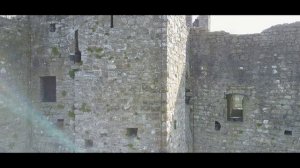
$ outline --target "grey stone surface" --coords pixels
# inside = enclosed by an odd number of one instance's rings
[[[299,72],[298,64],[299,60],[299,22],[291,24],[274,26],[264,31],[260,34],[242,35],[233,35],[223,32],[200,32],[195,29],[191,31],[191,81],[193,90],[193,94],[194,152],[294,152],[299,151],[298,114],[299,116],[298,102],[299,80],[298,76]],[[244,118],[243,122],[239,122],[227,121],[227,102],[224,96],[230,93],[236,93],[246,95],[243,103],[244,109]],[[221,131],[216,131],[214,127],[215,120],[221,124]],[[284,134],[285,130],[293,131],[291,137]]]
[[[192,27],[192,16],[153,16],[149,15],[135,16],[113,15],[113,27],[111,27],[111,15],[101,15],[97,16],[20,16],[10,19],[0,17],[0,96],[0,152],[7,152],[299,152],[299,129],[300,123],[298,114],[300,102],[298,102],[299,65],[299,23],[279,25],[270,28],[259,34],[245,35],[231,35],[225,32],[209,32],[209,16],[200,16]],[[227,121],[227,105],[226,94],[244,94],[243,109],[243,122]],[[40,78],[46,76],[56,76],[56,102],[41,102],[41,88]],[[70,58],[75,54],[75,33],[78,29],[78,48],[81,54],[81,62],[74,63]],[[55,23],[55,30],[50,27]]]

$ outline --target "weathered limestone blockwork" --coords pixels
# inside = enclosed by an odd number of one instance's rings
[[[161,136],[161,107],[162,101],[160,92],[162,80],[162,52],[161,48],[162,38],[162,20],[160,16],[113,16],[114,24],[113,29],[108,25],[110,22],[110,16],[96,16],[91,18],[89,24],[85,24],[79,29],[80,48],[82,52],[83,63],[79,72],[76,73],[75,80],[75,119],[76,145],[83,149],[83,141],[86,137],[92,139],[94,143],[92,148],[85,150],[89,152],[157,152],[160,150]],[[127,128],[138,128],[137,137],[127,137],[126,132]],[[85,103],[88,110],[80,109]],[[104,26],[97,25],[104,21]]]
[[[233,35],[223,32],[209,32],[199,31],[195,28],[191,30],[191,80],[193,91],[194,152],[292,152],[299,151],[300,147],[299,136],[299,94],[299,70],[298,66],[299,62],[299,38],[300,24],[296,23],[288,25],[281,25],[275,26],[266,30],[260,34],[246,35]],[[244,95],[243,108],[243,122],[227,121],[227,101],[225,96],[231,93],[240,94]],[[215,121],[219,122],[221,126],[220,130],[215,130]],[[291,136],[284,134],[285,130],[293,132]]]
[[[4,152],[292,152],[299,151],[299,104],[299,62],[300,24],[279,25],[266,30],[260,34],[244,35],[233,35],[223,32],[209,32],[209,16],[198,16],[200,26],[192,27],[191,16],[123,16],[117,15],[113,16],[113,27],[111,27],[111,15],[101,16],[20,16],[13,19],[0,18],[0,39],[3,45],[0,46],[0,110],[1,114],[0,125],[0,150]],[[56,87],[54,102],[43,102],[41,93],[44,87],[40,77],[55,76],[52,87]],[[227,110],[233,110],[226,105],[235,102],[241,103],[234,107],[243,110],[242,121],[228,121]],[[228,99],[236,94],[243,100]],[[78,32],[78,47],[75,41],[75,32]],[[82,58],[74,63],[74,58]]]
[[[178,152],[188,152],[187,136],[186,132],[190,131],[189,123],[186,122],[189,115],[185,111],[185,91],[186,59],[187,51],[188,33],[188,29],[186,20],[186,16],[167,16],[167,50],[166,65],[167,69],[166,76],[167,74],[166,85],[166,111],[163,115],[163,134],[166,136],[164,140],[165,144],[167,144],[167,151]]]
[[[34,147],[34,151],[45,152],[77,151],[86,152],[160,152],[162,137],[161,130],[161,113],[163,100],[161,89],[163,85],[163,65],[162,58],[167,57],[162,47],[167,45],[164,41],[166,31],[163,16],[114,16],[114,28],[110,27],[110,16],[94,16],[42,17],[34,17],[37,26],[35,32],[41,33],[37,37],[35,42],[45,44],[40,46],[36,45],[36,51],[33,55],[33,60],[35,71],[33,75],[33,94],[35,105],[44,115],[34,124],[33,135]],[[57,102],[41,102],[40,97],[40,76],[56,76],[57,92],[56,90]],[[74,33],[77,29],[79,33],[79,49],[81,53],[82,62],[74,64],[68,57],[74,53]],[[127,137],[126,132],[127,128],[138,128],[137,137]],[[55,126],[57,119],[64,119],[64,130],[57,130]],[[56,32],[50,32],[49,28],[50,23],[56,23]],[[74,149],[65,147],[70,144],[75,145]],[[41,127],[42,123],[48,126]],[[53,132],[46,131],[44,127]],[[86,142],[90,142],[87,148]]]

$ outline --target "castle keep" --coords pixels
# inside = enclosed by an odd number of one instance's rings
[[[104,15],[98,16],[19,16],[9,19],[0,16],[0,152],[7,152],[300,152],[300,66],[300,23],[287,24],[274,26],[259,34],[241,35],[234,35],[224,32],[210,32],[210,16],[200,16],[192,23],[192,16],[158,16],[142,15],[138,16]]]

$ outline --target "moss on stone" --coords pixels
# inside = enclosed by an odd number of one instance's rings
[[[104,57],[104,54],[100,55],[101,54],[97,54],[94,56],[98,59],[102,59],[100,58]]]
[[[99,47],[88,47],[87,50],[88,52],[93,53],[93,52],[100,53],[103,51],[103,48]]]
[[[88,47],[87,50],[90,54],[88,55],[94,54],[95,52],[95,57],[98,59],[102,59],[100,58],[104,57],[104,53],[101,52],[103,52],[103,48],[99,47]]]
[[[87,49],[88,52],[93,53],[93,48],[89,47]]]
[[[68,116],[73,120],[75,120],[75,112],[73,110],[68,112]]]
[[[98,53],[99,53],[103,51],[103,48],[99,47],[97,47],[93,50]]]
[[[86,103],[82,103],[82,104],[79,110],[83,112],[91,112],[91,109],[87,107],[87,104]]]
[[[57,47],[52,47],[52,54],[56,56],[60,55],[60,53]]]
[[[73,80],[75,77],[75,72],[79,71],[81,69],[73,69],[69,71],[69,75]]]
[[[133,146],[133,144],[128,144],[127,146],[132,149],[134,149]]]
[[[256,125],[257,127],[261,127],[262,125],[262,123],[257,123]]]
[[[64,89],[61,93],[63,97],[65,97],[67,93]]]
[[[96,31],[96,27],[93,27],[92,30],[94,33]]]
[[[59,109],[64,109],[65,106],[62,104],[58,104],[57,107]]]

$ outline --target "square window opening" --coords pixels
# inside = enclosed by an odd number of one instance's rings
[[[56,102],[56,77],[54,76],[43,76],[45,77],[40,77],[41,94],[41,101],[44,102]]]
[[[126,136],[131,137],[137,137],[138,128],[127,128]]]
[[[284,135],[290,135],[291,136],[292,135],[292,131],[288,130],[285,130],[284,133]]]
[[[243,120],[243,114],[244,110],[243,103],[243,95],[235,94],[228,94],[227,96],[226,94],[227,104],[227,120],[230,121],[238,121],[242,122]]]

